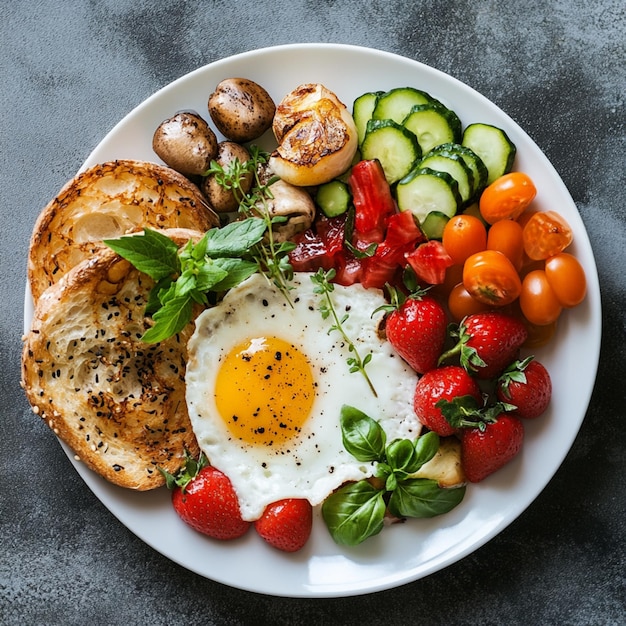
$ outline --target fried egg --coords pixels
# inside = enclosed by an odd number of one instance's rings
[[[363,479],[374,474],[375,464],[358,462],[343,447],[339,418],[342,404],[354,406],[380,422],[389,440],[418,437],[420,426],[411,403],[417,376],[381,335],[378,329],[383,312],[372,313],[385,301],[382,292],[357,285],[346,287],[336,285],[331,297],[339,317],[348,316],[342,326],[362,357],[373,354],[366,370],[376,394],[360,371],[351,372],[347,361],[353,355],[340,332],[332,329],[331,318],[324,319],[319,309],[324,297],[316,293],[309,275],[297,273],[290,296],[293,306],[265,277],[257,273],[229,292],[220,304],[204,311],[196,320],[196,329],[188,345],[189,357],[186,373],[187,404],[192,425],[199,444],[212,465],[224,472],[230,479],[239,498],[242,516],[247,520],[258,519],[268,504],[286,498],[307,498],[315,506],[345,482]]]

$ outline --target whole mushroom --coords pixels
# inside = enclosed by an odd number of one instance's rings
[[[190,111],[183,111],[163,121],[158,127],[153,136],[152,146],[154,151],[167,165],[185,176],[194,176],[203,174],[209,167],[211,162],[217,154],[217,137],[206,121],[197,113]]]
[[[221,185],[215,174],[210,174],[202,180],[201,188],[214,210],[219,213],[232,212],[238,209],[240,200],[232,190]],[[223,141],[218,144],[215,162],[226,171],[236,159],[242,164],[247,162],[250,158],[250,154],[244,146],[231,141]],[[241,193],[247,194],[251,187],[254,180],[253,172],[246,172],[239,182]]]
[[[246,143],[258,138],[271,127],[276,108],[273,100],[266,90],[253,81],[245,78],[228,78],[220,82],[210,96],[208,102],[208,107],[211,118],[216,127],[226,138],[239,143]]]

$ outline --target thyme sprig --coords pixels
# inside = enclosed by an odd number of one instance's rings
[[[322,267],[310,277],[315,286],[314,293],[323,296],[324,300],[319,307],[323,319],[327,319],[331,317],[334,322],[328,332],[338,331],[342,336],[347,345],[351,355],[347,360],[350,373],[360,372],[364,377],[374,396],[377,397],[377,393],[366,371],[366,367],[370,362],[372,358],[372,352],[368,353],[365,357],[361,357],[354,343],[347,334],[344,328],[344,324],[350,316],[346,313],[340,318],[332,300],[331,294],[334,290],[334,284],[331,282],[336,274],[334,268],[326,271]]]

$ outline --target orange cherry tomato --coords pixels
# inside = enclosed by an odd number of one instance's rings
[[[564,307],[569,308],[576,306],[585,298],[586,292],[586,278],[584,270],[579,261],[572,255],[568,253],[562,252],[545,260],[545,271],[547,279],[558,300]]]
[[[516,221],[508,219],[498,221],[489,228],[487,239],[487,249],[497,250],[503,253],[513,264],[518,272],[522,266],[524,254],[523,237],[523,227]]]
[[[455,264],[463,264],[466,259],[473,254],[481,251],[485,249],[487,244],[487,234],[486,227],[480,219],[474,216],[465,214],[459,214],[451,218],[446,224],[443,231],[442,240],[443,245],[446,251],[450,256]]]
[[[511,172],[498,178],[484,189],[479,201],[479,208],[482,216],[488,224],[493,224],[500,220],[507,219],[517,219],[530,204],[535,197],[537,192],[536,188],[529,176],[522,172]]]
[[[452,289],[462,280],[463,265],[452,265],[447,268],[445,272],[445,277],[443,283],[431,286],[430,293],[440,298],[442,302],[446,302]]]
[[[472,314],[481,312],[490,309],[488,305],[473,298],[465,288],[463,283],[459,283],[451,290],[448,300],[448,307],[452,320],[458,323],[465,317]]]
[[[529,219],[523,229],[524,250],[530,259],[537,260],[545,259],[561,252],[571,243],[573,236],[570,226],[558,212],[550,210],[536,213]]]
[[[559,318],[562,310],[562,306],[548,282],[546,274],[544,270],[533,270],[526,275],[522,282],[522,286],[519,301],[522,313],[529,322],[540,326],[553,323]]]
[[[521,281],[517,271],[509,259],[501,252],[494,250],[485,250],[469,257],[464,264],[463,275],[463,284],[470,295],[482,303],[493,306],[504,306],[514,301],[519,295],[521,291]]]

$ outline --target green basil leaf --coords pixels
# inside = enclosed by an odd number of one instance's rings
[[[345,404],[341,409],[340,418],[343,445],[347,451],[359,461],[380,461],[384,460],[386,437],[385,433],[380,424],[361,411]]]
[[[376,466],[375,472],[374,476],[382,480],[387,481],[388,477],[393,473],[392,469],[387,463],[383,462],[379,462]]]
[[[288,217],[283,215],[276,215],[271,218],[270,222],[272,225],[277,224],[282,224],[287,222],[288,221]]]
[[[149,293],[148,300],[145,309],[145,315],[149,316],[156,312],[161,307],[162,303],[161,294],[167,292],[171,287],[174,279],[170,276],[167,276],[156,283]]]
[[[440,443],[440,438],[435,432],[431,431],[418,437],[415,442],[415,449],[417,461],[417,466],[414,472],[418,471],[420,467],[430,461],[438,451]]]
[[[178,298],[170,299],[153,315],[154,325],[142,336],[142,340],[147,343],[157,343],[166,339],[181,331],[191,319],[192,311],[192,299],[188,296]]]
[[[414,443],[408,439],[396,439],[389,444],[386,449],[386,454],[387,460],[398,480],[402,480],[419,469],[420,466]]]
[[[130,262],[135,268],[149,276],[157,282],[180,271],[180,261],[178,255],[178,246],[166,236],[158,232],[145,228],[143,235],[134,235],[124,236],[114,240],[108,239],[102,242],[122,257]]]
[[[341,545],[353,546],[362,543],[366,539],[381,532],[383,525],[386,507],[383,497],[384,492],[373,487],[369,482],[363,480],[355,483],[349,483],[332,494],[325,500],[322,506],[322,515],[328,529],[334,541]]]
[[[392,492],[396,489],[398,482],[398,478],[396,474],[396,473],[391,472],[388,476],[385,485],[385,490],[388,492]]]
[[[465,493],[465,486],[454,488],[440,488],[435,480],[420,478],[404,480],[398,484],[389,501],[388,507],[391,514],[398,517],[430,518],[450,511],[462,501]]]
[[[211,290],[228,276],[228,271],[218,263],[211,260],[207,260],[197,269],[196,280],[196,288],[198,291],[205,292]]]
[[[208,240],[208,233],[205,233],[203,237],[197,243],[192,245],[191,250],[191,258],[199,262],[203,260],[207,254]]]
[[[193,258],[194,244],[191,238],[178,252],[181,263],[184,266],[186,262],[190,262]]]
[[[260,218],[247,218],[243,220],[232,222],[221,228],[216,228],[212,229],[206,233],[207,241],[206,255],[212,258],[229,257],[240,257],[245,254],[248,250],[262,239],[267,227],[265,221]]]
[[[186,296],[196,289],[196,273],[190,268],[186,268],[177,279],[175,283],[175,288],[174,297],[179,297]]]
[[[258,263],[238,258],[222,258],[213,260],[215,265],[226,271],[227,275],[221,280],[212,286],[212,291],[225,291],[233,288],[258,271]]]

